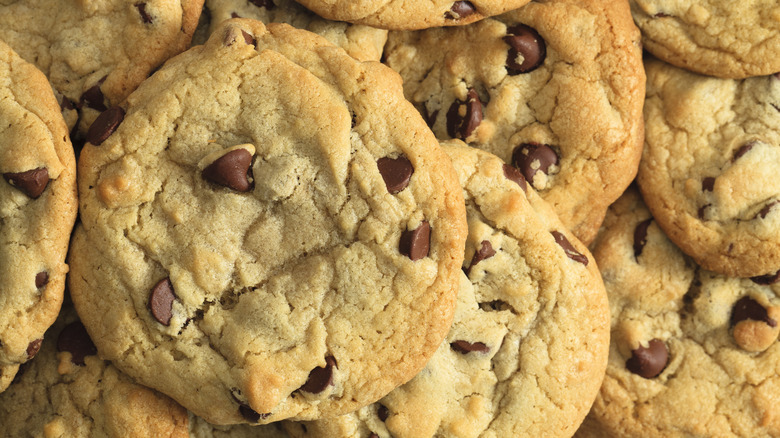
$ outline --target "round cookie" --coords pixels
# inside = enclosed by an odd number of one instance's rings
[[[387,38],[387,31],[364,25],[333,21],[321,18],[292,0],[206,0],[206,7],[209,12],[211,21],[209,32],[217,28],[222,21],[232,18],[247,18],[256,19],[265,23],[277,22],[290,24],[294,27],[311,31],[318,34],[337,46],[344,48],[349,55],[361,61],[379,61]]]
[[[404,78],[405,96],[416,105],[439,139],[462,138],[472,146],[487,150],[519,168],[542,197],[551,204],[562,221],[586,245],[595,237],[608,205],[618,198],[634,177],[641,154],[643,135],[642,108],[645,82],[638,31],[632,22],[628,6],[621,2],[552,0],[532,3],[518,10],[464,27],[408,32],[391,32],[385,54],[387,64]]]
[[[637,177],[645,200],[657,221],[672,241],[704,268],[732,276],[746,277],[773,274],[780,270],[780,179],[776,176],[780,168],[780,78],[776,75],[738,80],[712,78],[694,74],[653,59],[648,59],[646,65],[648,80],[645,111],[646,129],[645,150]]]
[[[452,165],[415,109],[404,99],[399,76],[378,62],[359,62],[315,34],[283,25],[244,19],[226,21],[206,42],[169,61],[120,106],[108,110],[95,121],[80,159],[81,221],[72,241],[70,288],[76,307],[102,354],[136,379],[167,394],[212,424],[267,423],[290,417],[309,419],[349,412],[375,401],[414,376],[439,346],[451,323],[466,232],[463,198]]]
[[[652,0],[629,0],[633,17],[642,32],[642,40],[645,48],[660,59],[685,69],[707,75],[725,78],[742,78],[767,75],[780,71],[780,4],[775,0],[709,0],[693,2]]]
[[[442,145],[451,158],[462,183],[467,209],[469,231],[463,268],[458,305],[452,327],[446,339],[424,370],[413,379],[374,404],[348,415],[314,422],[285,424],[292,436],[301,437],[457,437],[570,437],[586,415],[596,395],[605,369],[608,350],[608,303],[599,272],[587,249],[566,230],[547,204],[525,183],[521,174],[491,154],[469,147],[457,140]]]
[[[187,411],[167,397],[137,384],[111,364],[97,357],[95,347],[72,309],[65,309],[42,343],[37,357],[25,365],[13,384],[0,397],[0,435],[11,437],[114,437],[185,438],[189,437]]]
[[[757,437],[780,436],[780,420],[777,409],[780,391],[780,345],[778,341],[780,310],[780,283],[775,279],[755,280],[721,276],[696,266],[666,238],[635,190],[630,190],[608,211],[603,230],[594,244],[594,256],[600,267],[610,301],[612,338],[606,377],[583,431],[576,436],[653,437]]]
[[[45,77],[37,68],[21,59],[10,47],[0,41],[0,186],[0,301],[0,392],[9,385],[19,365],[35,355],[45,331],[55,320],[62,302],[67,267],[65,260],[70,235],[77,214],[76,164],[66,125],[59,111],[59,106]]]
[[[530,0],[431,0],[427,1],[411,0],[296,0],[322,17],[332,20],[352,22],[384,29],[401,30],[423,29],[444,26],[461,26],[515,9],[527,4]]]

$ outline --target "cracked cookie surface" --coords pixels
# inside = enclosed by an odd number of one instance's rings
[[[9,384],[19,366],[34,356],[45,331],[55,321],[61,305],[68,267],[65,263],[69,237],[76,217],[76,162],[67,129],[48,81],[37,68],[23,60],[9,47],[0,41],[0,175],[0,310],[0,392]]]
[[[554,209],[565,225],[586,245],[594,238],[609,204],[617,198],[634,178],[641,154],[643,135],[642,108],[645,84],[638,30],[634,25],[626,4],[601,0],[575,1],[555,0],[531,3],[515,11],[462,27],[409,32],[391,32],[385,54],[387,64],[404,78],[405,95],[422,113],[439,139],[459,138],[476,147],[487,150],[521,169],[529,182]]]
[[[729,275],[747,277],[773,274],[780,270],[780,179],[776,176],[780,168],[780,77],[774,75],[737,80],[711,78],[688,72],[653,59],[647,59],[646,65],[648,80],[645,111],[646,133],[644,155],[639,169],[638,180],[648,206],[670,239],[706,269]]]
[[[780,436],[780,418],[776,415],[780,397],[780,345],[778,341],[780,309],[780,283],[777,278],[745,279],[722,276],[696,266],[665,236],[635,190],[631,189],[610,208],[602,231],[594,244],[594,256],[602,272],[610,304],[612,338],[606,377],[583,430],[575,436],[656,437],[683,437],[698,436],[737,437]]]
[[[703,74],[726,78],[742,78],[772,74],[780,71],[780,4],[774,0],[707,0],[694,2],[655,0],[630,0],[632,14],[642,33],[644,47],[660,59],[682,68]]]
[[[583,419],[595,397],[605,368],[608,350],[608,303],[599,272],[586,248],[567,231],[546,203],[530,187],[525,194],[522,176],[493,155],[467,146],[458,140],[441,144],[452,160],[463,187],[469,226],[463,270],[455,319],[446,339],[424,370],[411,381],[395,390],[377,403],[341,417],[304,423],[285,424],[292,436],[301,438],[370,437],[446,437],[523,436],[570,437]]]
[[[375,401],[416,374],[439,346],[451,323],[466,232],[463,198],[452,166],[414,108],[404,99],[399,76],[378,62],[358,62],[319,36],[283,25],[244,19],[225,22],[204,45],[194,47],[168,63],[127,99],[127,107],[108,110],[95,124],[80,159],[81,221],[72,243],[70,287],[77,309],[101,352],[134,378],[167,394],[213,424],[266,423],[290,417],[310,419],[349,412]]]

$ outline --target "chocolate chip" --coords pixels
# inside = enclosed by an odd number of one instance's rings
[[[319,393],[325,390],[329,386],[333,384],[333,368],[337,366],[335,358],[332,355],[325,358],[327,364],[323,367],[317,367],[312,370],[311,371],[306,382],[299,388],[303,391],[311,393]]]
[[[712,205],[710,204],[706,204],[704,205],[698,209],[697,214],[698,218],[702,220],[705,220],[705,216],[706,210]]]
[[[85,104],[89,107],[96,110],[101,112],[106,111],[107,107],[105,105],[104,100],[104,96],[100,88],[106,77],[101,78],[97,83],[88,89],[83,93],[81,97],[79,106],[81,107]]]
[[[626,368],[631,372],[647,379],[658,376],[666,367],[668,360],[668,350],[664,342],[658,339],[654,339],[648,342],[648,348],[640,346],[636,349],[632,351],[632,357],[626,361]]]
[[[151,23],[152,21],[152,17],[145,11],[146,3],[136,3],[135,6],[138,10],[141,16],[144,23]]]
[[[174,292],[173,286],[169,278],[164,278],[157,283],[152,290],[147,305],[153,316],[157,321],[166,326],[169,326],[172,315],[172,306],[176,296]]]
[[[377,411],[377,415],[380,420],[380,421],[385,422],[389,416],[389,409],[385,406],[381,404],[378,404]]]
[[[761,285],[770,285],[780,281],[780,269],[776,273],[763,275],[761,276],[751,277],[751,280],[755,283]]]
[[[703,179],[702,184],[702,190],[712,192],[714,188],[715,178],[713,177],[707,177]]]
[[[47,284],[49,280],[49,276],[47,272],[43,271],[36,274],[35,281],[36,288],[39,289],[43,288]]]
[[[522,173],[516,168],[507,164],[503,164],[503,169],[505,177],[510,180],[514,182],[520,186],[524,192],[527,192],[527,184],[525,179]]]
[[[660,18],[669,17],[672,15],[662,12],[660,12],[653,15],[654,18]]]
[[[646,243],[647,232],[648,228],[652,221],[652,218],[651,218],[639,223],[636,227],[634,233],[634,241],[633,246],[635,258],[638,258],[641,254],[644,247]]]
[[[412,164],[405,156],[400,156],[396,158],[384,157],[377,160],[377,167],[386,185],[388,192],[392,194],[397,194],[408,186],[411,177],[414,171]]]
[[[29,343],[29,344],[26,350],[28,360],[33,358],[39,351],[41,347],[43,339],[36,339]]]
[[[469,274],[472,267],[481,261],[489,258],[495,255],[496,251],[492,247],[491,243],[487,240],[483,240],[479,249],[475,253],[471,261],[469,266],[466,271],[466,275]]]
[[[243,18],[240,15],[235,12],[232,12],[231,14],[231,18]],[[225,42],[227,43],[227,39]],[[230,45],[229,43],[228,45]]]
[[[267,9],[269,10],[274,9],[275,5],[272,0],[249,0],[250,2],[251,3],[258,7],[262,7]]]
[[[578,252],[573,246],[567,238],[561,233],[556,231],[551,232],[557,244],[562,247],[564,251],[569,258],[586,266],[588,265],[588,258],[584,255]]]
[[[87,141],[96,146],[102,144],[118,127],[122,122],[125,116],[125,110],[120,107],[112,107],[99,115],[92,124],[88,130],[87,135]]]
[[[457,352],[463,354],[467,354],[471,352],[487,353],[491,350],[487,345],[481,342],[471,343],[464,340],[456,340],[450,344],[451,348]]]
[[[248,421],[252,423],[256,423],[263,419],[264,419],[271,415],[268,413],[258,413],[252,409],[247,405],[243,404],[239,404],[239,412],[242,416],[244,418]]]
[[[468,1],[457,1],[452,5],[451,10],[444,14],[446,19],[459,19],[467,17],[475,13],[476,9],[472,3]]]
[[[368,438],[379,438],[379,437],[376,433],[372,432],[371,432]]]
[[[447,130],[451,138],[467,139],[481,123],[483,117],[482,104],[475,89],[469,89],[466,97],[466,101],[456,100],[452,103],[447,113]]]
[[[755,141],[750,141],[739,148],[735,153],[732,159],[732,161],[736,161],[737,160],[743,156],[752,149],[757,142]]]
[[[751,298],[746,296],[741,298],[734,304],[730,321],[732,327],[741,321],[750,319],[751,320],[764,322],[771,327],[777,327],[777,321],[769,317],[766,309],[756,301]]]
[[[407,230],[402,233],[399,244],[399,249],[400,253],[408,256],[413,262],[428,256],[430,245],[430,237],[431,231],[429,223],[427,221],[423,221],[415,230]]]
[[[758,218],[759,216],[762,220],[763,219],[767,216],[772,208],[779,203],[780,203],[780,201],[776,200],[774,200],[762,208],[757,215]]]
[[[61,110],[74,110],[75,108],[71,100],[64,96],[63,96],[60,104]]]
[[[57,351],[62,352],[66,351],[71,353],[71,362],[77,365],[81,366],[85,365],[84,357],[98,354],[97,350],[81,321],[74,321],[66,326],[60,333],[57,342]]]
[[[16,173],[3,173],[3,178],[11,185],[33,199],[37,199],[43,192],[47,186],[49,181],[49,176],[47,168],[37,168],[32,170]]]
[[[248,192],[251,188],[251,184],[249,180],[251,161],[252,163],[252,155],[247,149],[239,148],[226,153],[210,164],[202,171],[202,176],[206,179],[219,185],[227,187],[240,192]]]
[[[247,45],[256,45],[256,41],[254,37],[250,34],[243,30],[242,29],[242,34]]]
[[[429,128],[432,128],[435,123],[436,120],[439,112],[439,110],[433,111],[435,112],[429,113],[429,112],[426,105],[424,104],[422,105],[421,114],[422,116]]]
[[[534,177],[539,170],[546,175],[551,166],[558,165],[559,157],[549,145],[536,143],[522,143],[513,150],[512,159],[512,164],[521,171],[526,180],[533,185]]]
[[[518,24],[507,29],[507,36],[502,38],[510,47],[508,53],[506,67],[509,75],[515,75],[530,72],[536,69],[543,63],[546,56],[546,45],[542,37],[532,28],[523,24]],[[518,56],[522,56],[522,61],[518,63]]]

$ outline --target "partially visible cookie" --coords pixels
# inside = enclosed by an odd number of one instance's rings
[[[630,0],[632,14],[641,31],[644,47],[658,58],[682,68],[703,74],[725,78],[740,78],[767,75],[780,71],[780,4],[775,0],[747,0],[735,1],[707,0],[694,2],[659,0]]]
[[[443,144],[459,175],[467,207],[469,231],[463,268],[458,305],[452,327],[445,341],[423,371],[411,381],[395,390],[377,403],[345,416],[313,422],[286,424],[292,435],[300,438],[375,437],[481,437],[570,437],[588,412],[603,376],[608,350],[608,303],[599,272],[587,249],[566,230],[549,207],[526,183],[520,173],[491,154],[469,147],[458,140]]]
[[[565,225],[586,245],[594,238],[609,204],[617,198],[634,178],[641,153],[643,134],[642,108],[645,82],[638,31],[632,21],[627,3],[602,0],[553,0],[531,3],[515,11],[467,26],[414,32],[391,32],[385,54],[387,63],[404,77],[405,96],[416,105],[439,139],[462,138],[472,146],[487,150],[519,168],[529,182],[554,209]]]
[[[70,234],[76,218],[77,201],[74,154],[66,126],[50,86],[44,75],[34,66],[21,59],[10,47],[0,41],[0,175],[0,309],[0,392],[9,384],[20,364],[35,356],[45,331],[55,320],[62,302],[67,267],[65,260]]]
[[[191,415],[189,419],[189,438],[287,438],[289,437],[282,427],[282,423],[275,423],[267,425],[247,425],[217,426],[209,423],[197,416]]]
[[[600,267],[607,290],[612,316],[612,338],[606,377],[581,436],[651,437],[780,437],[780,418],[777,407],[780,400],[780,325],[780,283],[777,278],[758,280],[725,277],[699,268],[667,239],[635,190],[630,190],[610,208],[603,229],[594,245],[594,256]]]
[[[746,277],[774,274],[780,270],[780,116],[780,76],[774,75],[739,80],[721,79],[698,75],[649,58],[646,63],[648,80],[645,110],[646,132],[644,155],[639,169],[638,180],[645,199],[654,216],[671,240],[706,269],[733,276]]]

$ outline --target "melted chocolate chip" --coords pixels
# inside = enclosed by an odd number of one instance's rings
[[[49,181],[49,174],[47,168],[38,168],[17,173],[3,173],[3,178],[11,185],[33,199],[37,199],[43,192],[47,186]]]
[[[329,356],[325,358],[327,364],[323,367],[317,367],[310,371],[307,381],[299,388],[303,391],[311,393],[319,393],[325,390],[329,386],[333,384],[333,368],[338,366],[333,356]]]
[[[444,14],[446,19],[461,19],[470,16],[476,12],[476,8],[471,2],[467,1],[457,1],[452,5],[451,10]]]
[[[36,288],[39,289],[43,288],[47,284],[49,280],[49,276],[47,272],[43,271],[36,274],[35,281]]]
[[[112,107],[99,115],[92,124],[88,130],[86,140],[93,145],[98,146],[104,142],[119,126],[125,117],[125,110],[120,107]]]
[[[377,415],[380,420],[380,421],[385,422],[389,416],[389,409],[385,406],[381,404],[379,404],[377,408]]]
[[[626,368],[631,372],[647,379],[653,378],[659,375],[665,368],[668,362],[668,350],[664,342],[658,339],[654,339],[648,342],[648,348],[640,346],[636,349],[632,351],[632,357],[626,361]]]
[[[79,106],[82,107],[86,104],[90,108],[103,112],[107,109],[104,102],[104,96],[100,88],[106,77],[103,77],[94,85],[85,91],[81,96]]]
[[[386,185],[388,192],[392,194],[397,194],[408,186],[411,177],[414,171],[412,164],[405,156],[400,156],[396,158],[383,157],[377,160],[377,167]]]
[[[550,232],[553,236],[556,242],[564,251],[569,258],[586,266],[587,266],[589,262],[586,256],[578,252],[566,237],[562,233],[555,231]]]
[[[503,164],[503,169],[505,177],[510,180],[514,182],[520,186],[524,192],[527,192],[527,184],[525,178],[521,172],[516,168],[507,164]]]
[[[250,190],[252,185],[249,180],[250,168],[252,160],[252,154],[245,149],[239,148],[231,151],[223,155],[206,167],[202,172],[202,176],[206,179],[219,185],[227,187],[240,192],[246,192]]]
[[[464,340],[456,340],[450,344],[451,348],[457,352],[463,354],[467,354],[471,352],[487,353],[491,350],[487,345],[481,342],[471,343]]]
[[[150,23],[152,22],[152,18],[146,11],[146,3],[136,3],[135,6],[138,10],[141,16],[144,23]]]
[[[508,53],[506,67],[509,75],[514,75],[531,72],[537,68],[543,63],[546,56],[546,45],[542,37],[538,34],[536,30],[523,24],[518,24],[507,29],[507,34],[503,39],[510,47]],[[522,61],[518,62],[518,56],[522,56]]]
[[[41,347],[43,339],[36,339],[29,343],[29,344],[26,350],[28,360],[31,359],[37,354]]]
[[[242,34],[247,45],[256,45],[256,41],[254,37],[250,34],[243,30],[242,29]]]
[[[712,192],[714,188],[715,178],[713,177],[707,177],[703,179],[702,184],[702,190]]]
[[[741,321],[750,319],[751,320],[764,322],[771,327],[777,327],[777,321],[769,317],[766,309],[756,301],[751,298],[746,296],[741,298],[734,304],[730,321],[732,327]]]
[[[743,156],[752,149],[757,142],[755,141],[750,141],[739,148],[735,153],[732,159],[732,161],[736,161],[737,160]]]
[[[243,404],[239,404],[239,412],[242,416],[244,418],[248,421],[252,423],[256,423],[261,420],[266,418],[271,415],[268,413],[258,413],[252,409],[247,405]]]
[[[774,200],[762,208],[757,215],[758,218],[764,219],[769,213],[772,208],[779,203],[780,203],[780,201],[776,200]]]
[[[761,285],[770,285],[780,281],[780,269],[776,273],[763,275],[761,276],[751,277],[751,280],[755,283]]]
[[[522,143],[513,150],[512,159],[512,164],[521,171],[526,180],[533,184],[533,179],[537,172],[541,171],[542,173],[547,174],[550,167],[559,163],[559,157],[549,145],[534,143]]]
[[[406,255],[413,261],[421,259],[429,255],[431,227],[427,221],[423,221],[415,230],[407,230],[402,233],[399,243],[399,249],[400,253]]]
[[[466,101],[456,100],[452,103],[447,113],[447,130],[450,137],[462,139],[467,139],[477,128],[481,122],[483,117],[483,105],[475,89],[469,89],[467,94]]]
[[[633,246],[635,258],[638,258],[641,254],[644,247],[646,243],[647,232],[648,228],[652,221],[652,218],[651,218],[639,223],[636,227],[634,233],[634,241]]]
[[[69,324],[61,331],[57,340],[57,351],[62,352],[66,351],[71,353],[71,362],[77,365],[81,366],[85,365],[84,357],[98,354],[97,350],[81,321],[76,321]]]
[[[475,253],[466,272],[467,276],[469,274],[472,267],[481,261],[489,258],[495,255],[496,251],[492,247],[491,243],[487,240],[483,240],[479,249]]]
[[[157,283],[152,289],[147,306],[156,320],[160,323],[166,326],[169,326],[172,315],[172,307],[173,303],[176,298],[172,284],[169,278],[164,278]]]
[[[258,7],[266,8],[266,9],[270,10],[274,9],[275,5],[272,0],[249,0],[250,2],[251,3]]]

